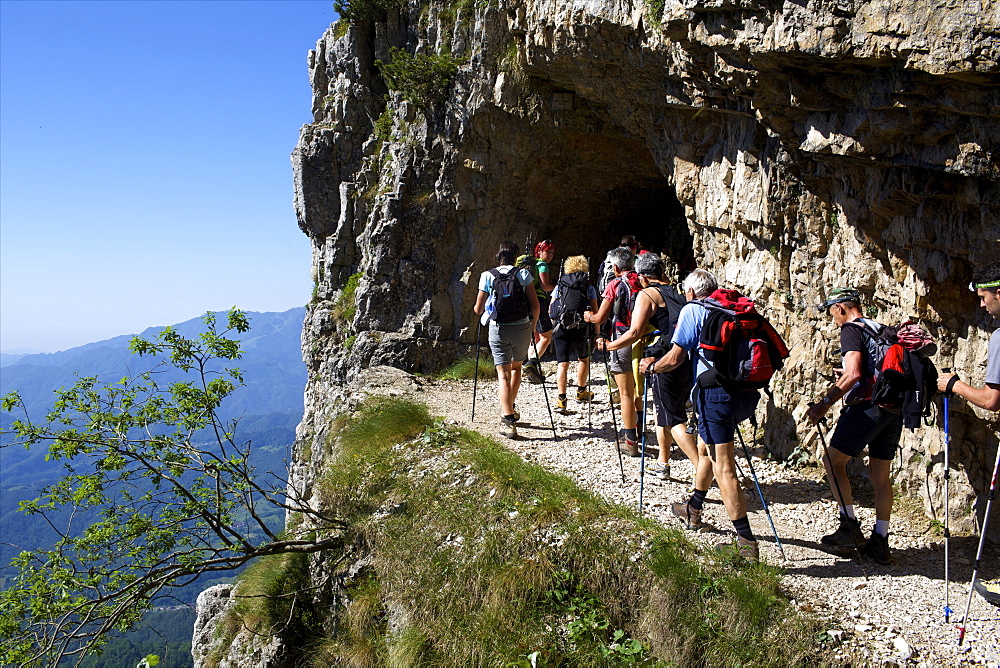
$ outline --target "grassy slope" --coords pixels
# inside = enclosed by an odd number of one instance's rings
[[[823,663],[815,622],[798,615],[778,590],[779,571],[774,567],[707,555],[678,531],[655,524],[577,487],[571,480],[524,461],[489,438],[434,422],[423,406],[398,399],[372,399],[349,420],[342,420],[330,442],[331,454],[320,484],[327,509],[351,522],[349,544],[370,557],[369,565],[348,580],[348,603],[336,620],[336,634],[324,633],[332,624],[306,615],[287,627],[290,599],[244,598],[230,628],[284,629],[283,637],[304,664],[368,666],[571,665],[783,666]],[[292,592],[308,583],[301,559],[285,557],[261,562],[245,581],[243,594]]]

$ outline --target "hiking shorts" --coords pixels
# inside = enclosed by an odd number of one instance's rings
[[[545,298],[539,297],[540,310],[539,317],[536,327],[536,331],[539,335],[553,330],[553,324],[549,312],[549,307],[551,302],[551,298]]]
[[[843,407],[830,442],[830,446],[851,457],[858,457],[867,444],[869,456],[876,459],[892,461],[895,457],[902,431],[902,415],[890,412],[870,402],[864,402]]]
[[[553,338],[556,360],[561,363],[587,359],[589,355],[587,336],[589,325],[587,327],[570,330],[559,327],[554,330]]]
[[[531,326],[530,322],[518,324],[507,324],[501,325],[491,320],[489,327],[489,343],[495,366],[508,365],[516,361],[521,362],[527,358],[528,350],[532,337]]]
[[[656,417],[656,426],[670,428],[678,424],[687,423],[687,414],[686,405],[691,392],[692,382],[691,364],[685,363],[679,367],[669,372],[651,375],[651,390]]]
[[[708,445],[716,445],[733,442],[738,424],[747,419],[754,413],[760,394],[758,390],[754,390],[730,393],[722,387],[694,388],[693,399],[698,418],[698,430],[700,438]]]
[[[632,350],[630,346],[625,348],[607,352],[610,370],[613,374],[632,373]]]

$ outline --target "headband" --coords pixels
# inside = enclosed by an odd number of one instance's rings
[[[970,291],[975,292],[979,289],[1000,289],[1000,280],[996,280],[989,282],[976,284],[974,283],[970,283],[969,286]]]

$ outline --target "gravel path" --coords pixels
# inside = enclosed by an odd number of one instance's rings
[[[880,666],[1000,665],[1000,610],[974,594],[964,644],[958,646],[956,624],[964,612],[977,544],[977,536],[952,536],[950,606],[954,610],[950,623],[944,623],[944,541],[928,520],[897,499],[891,530],[892,565],[883,567],[866,558],[867,579],[856,556],[838,556],[818,549],[819,537],[836,529],[838,510],[818,467],[795,469],[756,456],[753,463],[787,557],[783,560],[751,480],[745,480],[750,522],[761,543],[761,558],[786,569],[782,584],[800,609],[810,611],[829,621],[828,631],[844,661]],[[559,439],[554,441],[541,387],[524,383],[517,403],[522,415],[516,441],[499,436],[496,383],[480,381],[474,429],[492,435],[528,460],[569,475],[581,485],[619,503],[638,506],[640,458],[624,457],[624,484],[615,445],[606,389],[598,387],[589,429],[587,407],[572,400],[566,414],[553,413]],[[666,481],[648,473],[645,477],[643,511],[665,523],[677,523],[668,512],[671,502],[684,498],[693,476],[693,467],[676,446],[672,452],[671,479]],[[435,414],[469,426],[472,381],[436,381],[420,378],[417,396]],[[696,538],[712,544],[733,541],[732,527],[716,489],[710,490],[703,517],[708,525]],[[868,532],[874,521],[870,488],[856,490],[862,527]],[[980,572],[982,578],[1000,577],[996,548],[987,549]],[[646,466],[656,461],[655,436],[650,430]],[[555,386],[547,383],[550,401],[554,409]],[[745,474],[751,475],[744,459],[740,463]]]

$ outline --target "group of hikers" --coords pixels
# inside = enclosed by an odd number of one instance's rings
[[[667,258],[640,249],[631,235],[605,257],[597,273],[597,286],[592,285],[587,257],[567,257],[557,278],[553,266],[556,245],[548,239],[524,250],[510,240],[501,243],[496,255],[498,266],[482,273],[474,310],[489,333],[489,347],[497,370],[501,434],[515,439],[520,415],[516,403],[523,374],[532,382],[545,382],[539,359],[553,343],[557,365],[557,410],[567,410],[569,365],[578,361],[575,400],[583,405],[595,400],[589,382],[592,351],[604,351],[620,405],[621,433],[615,433],[620,453],[637,458],[645,424],[645,395],[651,392],[655,415],[658,461],[651,471],[667,479],[672,445],[676,443],[695,466],[691,494],[671,506],[671,511],[688,529],[701,529],[703,504],[714,480],[736,534],[736,552],[750,561],[759,559],[758,543],[747,517],[746,500],[738,480],[735,443],[741,422],[749,419],[756,429],[755,411],[762,391],[790,353],[783,341],[752,301],[735,290],[720,287],[716,276],[704,269],[694,269],[674,288],[675,270],[668,271]],[[984,386],[964,382],[946,368],[939,374],[928,358],[936,349],[932,338],[916,324],[886,325],[866,316],[862,296],[856,288],[832,288],[816,307],[839,327],[841,366],[834,369],[836,381],[811,404],[804,417],[820,430],[827,479],[839,508],[839,527],[819,541],[830,549],[852,548],[882,565],[890,563],[889,529],[893,498],[890,470],[904,426],[915,429],[928,414],[935,390],[992,411],[1000,410],[1000,328],[991,335]],[[857,518],[846,466],[867,448],[876,519],[868,536]],[[969,286],[990,316],[1000,319],[1000,261],[977,269]],[[823,435],[827,411],[841,399],[844,405],[828,443]]]

